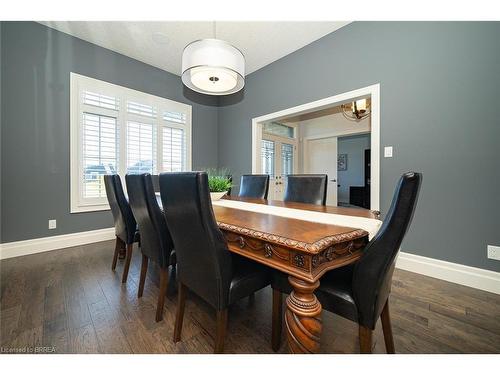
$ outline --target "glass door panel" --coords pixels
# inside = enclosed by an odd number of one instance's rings
[[[280,183],[281,187],[281,191],[280,200],[282,200],[283,196],[286,186],[287,180],[287,176],[294,173],[294,145],[286,143],[281,143],[281,179]]]
[[[267,140],[263,139],[261,149],[262,171],[263,174],[268,174],[274,178],[275,162],[275,145],[274,141]]]
[[[292,139],[287,139],[270,134],[265,134],[261,144],[261,170],[263,174],[269,174],[270,180],[268,199],[271,200],[283,200],[283,196],[285,189],[286,176],[294,173],[296,160],[295,156],[296,144]]]
[[[294,156],[294,146],[290,144],[282,143],[281,146],[281,164],[282,162],[281,174],[284,179],[288,174],[293,174]]]
[[[275,188],[276,184],[275,171],[276,161],[275,142],[270,140],[263,139],[261,145],[261,155],[262,167],[261,169],[263,174],[268,174],[270,177],[269,186],[268,199],[272,200],[275,199]]]

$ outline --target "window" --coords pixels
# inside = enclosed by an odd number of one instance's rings
[[[294,146],[290,144],[282,143],[281,146],[282,165],[282,169],[281,173],[283,177],[293,173],[293,162],[294,150]]]
[[[185,137],[183,129],[174,128],[168,127],[164,127],[162,131],[163,137],[162,141],[163,145],[163,152],[162,157],[163,167],[166,172],[177,172],[185,170],[184,143]]]
[[[286,125],[276,122],[273,122],[269,123],[264,123],[263,126],[263,130],[265,133],[288,138],[293,138],[295,137],[294,132],[294,127]]]
[[[117,173],[123,176],[128,173],[146,173],[157,174],[162,172],[191,170],[191,106],[76,74],[71,72],[71,212],[95,211],[109,209],[104,184],[104,175]]]
[[[134,121],[129,121],[127,124],[127,150],[127,173],[132,174],[139,174],[144,173],[157,174],[156,151],[156,128],[154,124],[150,123],[142,123]]]
[[[117,170],[118,158],[118,130],[116,118],[87,113],[83,113],[82,155],[83,163],[83,196],[90,198],[95,198],[106,197],[105,188],[101,176],[108,173],[113,173]]]
[[[261,151],[262,169],[262,173],[267,174],[274,177],[274,169],[275,159],[274,161],[275,143],[272,141],[263,139],[261,145]]]

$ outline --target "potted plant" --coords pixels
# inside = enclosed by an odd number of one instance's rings
[[[228,192],[232,185],[231,178],[228,169],[207,169],[206,171],[208,175],[208,181],[211,199],[212,201],[216,201],[221,199]]]

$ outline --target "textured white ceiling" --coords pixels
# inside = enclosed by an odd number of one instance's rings
[[[142,22],[54,21],[45,21],[40,23],[63,32],[146,63],[180,76],[182,51],[187,44],[195,40],[214,37],[214,22],[174,22]],[[238,48],[244,53],[246,61],[246,74],[251,73],[276,60],[348,24],[348,22],[217,22],[215,28],[217,38],[225,40]]]

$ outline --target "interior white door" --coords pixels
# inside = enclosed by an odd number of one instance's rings
[[[296,142],[292,140],[281,139],[281,137],[267,135],[262,140],[261,151],[262,169],[261,167],[262,173],[269,174],[270,178],[268,198],[270,200],[283,200],[285,188],[286,176],[295,172],[297,160],[296,159]]]
[[[304,151],[305,170],[308,173],[328,174],[327,197],[327,205],[337,206],[337,152],[337,137],[328,137],[330,138],[313,139],[307,140],[307,145]]]

